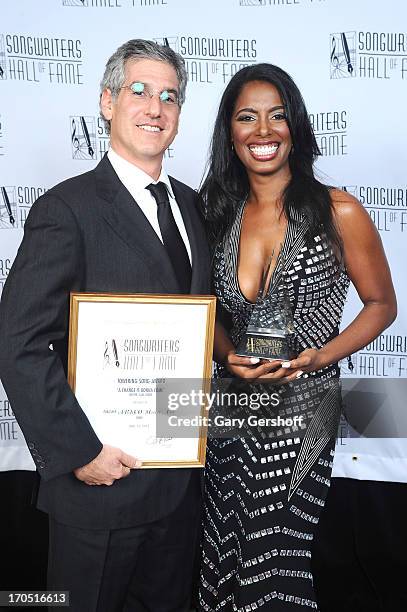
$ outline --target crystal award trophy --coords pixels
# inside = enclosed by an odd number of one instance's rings
[[[287,275],[282,262],[282,269],[277,282],[273,283],[269,291],[273,272],[272,267],[273,259],[272,255],[262,280],[257,299],[252,312],[247,329],[236,349],[236,354],[240,356],[256,357],[268,360],[290,360],[297,355],[293,318],[287,283]]]

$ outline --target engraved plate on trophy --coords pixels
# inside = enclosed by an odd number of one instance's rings
[[[296,342],[292,312],[287,283],[287,275],[284,269],[284,262],[280,262],[282,269],[277,282],[273,283],[273,255],[272,255],[263,277],[256,302],[251,315],[247,329],[237,347],[236,354],[240,356],[247,356],[270,360],[289,360],[296,356]]]

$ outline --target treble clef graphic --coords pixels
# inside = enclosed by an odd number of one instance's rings
[[[105,343],[104,358],[104,363],[105,367],[109,365],[110,363],[109,348],[107,340]]]
[[[74,146],[78,151],[80,147],[80,143],[78,138],[76,134],[76,123],[75,119],[72,119],[72,131],[71,138],[73,146]]]
[[[13,215],[12,211],[7,192],[5,188],[6,187],[1,187],[1,190],[3,198],[11,226],[15,224],[15,219]]]
[[[336,54],[336,40],[335,36],[332,36],[331,45],[331,61],[332,65],[336,68],[338,68],[339,62],[338,56]]]
[[[86,142],[88,150],[88,152],[91,158],[95,157],[94,156],[94,151],[91,145],[91,142],[86,122],[83,116],[80,116],[80,120],[83,132]]]
[[[347,64],[348,71],[351,75],[353,72],[353,66],[351,62],[350,54],[348,45],[345,33],[341,33],[341,38],[345,56]]]

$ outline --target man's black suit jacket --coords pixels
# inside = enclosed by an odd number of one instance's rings
[[[38,506],[60,522],[86,528],[121,528],[158,520],[173,510],[182,497],[191,476],[189,469],[133,470],[129,476],[109,486],[89,486],[76,479],[72,470],[88,463],[101,451],[102,444],[95,434],[66,381],[67,342],[70,292],[154,293],[165,294],[179,293],[177,282],[165,249],[143,213],[119,179],[106,156],[94,170],[68,180],[51,189],[34,204],[25,224],[24,238],[4,289],[0,311],[0,376],[41,477]],[[209,293],[209,257],[203,228],[197,208],[197,195],[191,188],[171,177],[172,187],[183,217],[192,250],[192,273],[191,294]]]

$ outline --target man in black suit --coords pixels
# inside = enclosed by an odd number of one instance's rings
[[[149,41],[131,40],[120,47],[108,60],[101,86],[100,111],[110,130],[111,149],[94,170],[68,180],[51,189],[34,204],[26,222],[24,238],[5,287],[0,312],[0,375],[41,477],[38,506],[50,515],[49,589],[70,591],[72,612],[112,612],[119,611],[180,612],[189,608],[193,561],[199,529],[200,491],[200,470],[178,469],[137,470],[139,460],[100,442],[66,381],[67,342],[70,292],[157,293],[208,293],[209,256],[197,208],[197,194],[183,183],[168,177],[162,167],[163,154],[177,133],[180,109],[185,97],[186,75],[183,59],[171,49]]]

